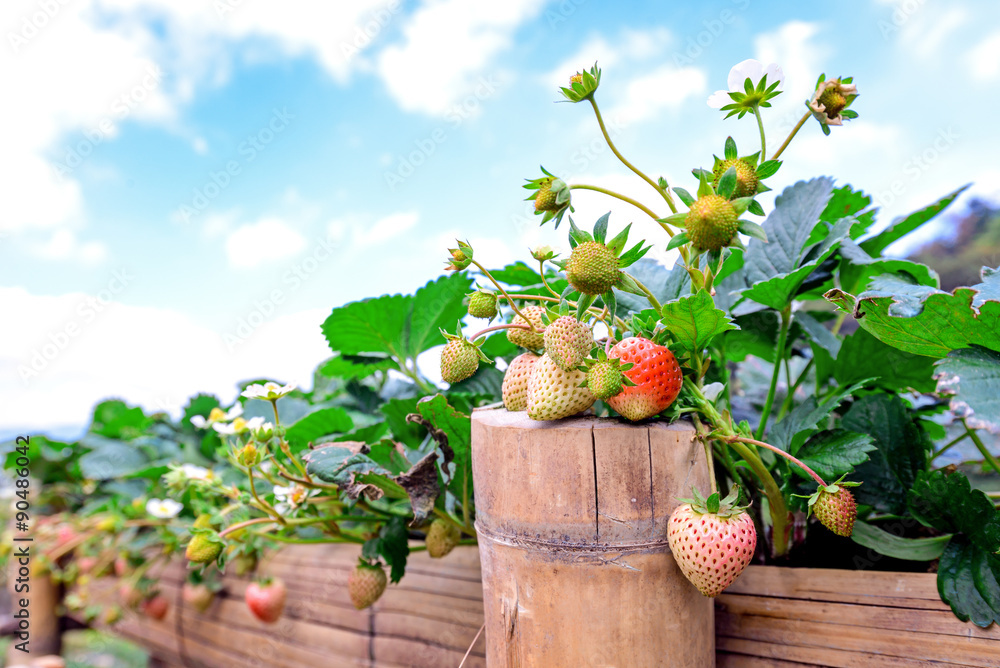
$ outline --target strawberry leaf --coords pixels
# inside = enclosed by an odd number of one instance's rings
[[[843,475],[854,471],[854,467],[868,460],[870,452],[876,450],[871,436],[840,429],[834,429],[814,434],[800,449],[797,454],[798,458],[829,482]],[[792,469],[803,478],[810,478],[808,474],[798,466],[790,465]]]
[[[946,358],[937,363],[937,390],[939,394],[951,395],[950,408],[956,415],[965,419],[971,429],[985,429],[993,433],[1000,433],[1000,353],[979,346],[951,351]]]
[[[287,429],[286,438],[293,452],[297,452],[306,448],[310,442],[317,443],[324,437],[349,432],[354,428],[353,422],[345,409],[340,407],[331,407],[317,410],[299,419]]]
[[[936,386],[933,379],[934,365],[933,359],[899,350],[883,343],[863,329],[858,329],[851,335],[845,338],[840,345],[839,355],[831,350],[831,354],[835,359],[833,374],[839,384],[848,384],[875,375],[874,384],[890,391],[904,391],[912,389],[922,392],[933,392]],[[799,313],[795,318],[802,324]],[[878,360],[878,364],[873,365],[872,360]]]
[[[942,469],[931,472],[922,471],[908,494],[909,511],[923,524],[945,532],[964,533],[971,543],[990,553],[1000,552],[1000,513],[986,494],[979,490],[971,488],[968,478],[960,472],[948,473]]]
[[[893,258],[874,258],[848,238],[841,242],[840,249],[841,260],[839,282],[841,288],[850,293],[854,293],[864,288],[874,277],[885,274],[901,274],[900,278],[934,288],[939,287],[939,278],[936,272],[925,265],[911,261]]]
[[[730,330],[740,329],[724,312],[716,308],[713,299],[704,288],[696,294],[687,296],[662,306],[661,320],[680,345],[687,350],[699,351],[708,346],[718,335]]]
[[[985,628],[996,622],[1000,622],[1000,587],[997,583],[1000,578],[1000,560],[970,542],[963,536],[955,536],[950,541],[939,561],[937,583],[940,596],[951,608],[954,614],[963,621],[971,621],[978,626]]]
[[[833,195],[828,204],[821,215],[821,219],[829,223],[833,223],[845,217],[854,217],[858,221],[852,229],[850,235],[851,239],[858,239],[874,222],[874,216],[877,210],[876,208],[869,208],[872,202],[872,198],[861,191],[856,191],[849,185],[833,190]]]
[[[452,407],[444,395],[438,394],[432,397],[426,397],[418,402],[416,408],[422,418],[435,430],[444,436],[445,442],[438,441],[443,456],[439,461],[443,478],[451,491],[461,501],[466,493],[471,494],[472,486],[471,459],[471,422],[469,416]]]
[[[888,228],[861,243],[861,247],[871,255],[879,256],[886,247],[917,229],[935,217],[945,209],[963,192],[970,186],[966,185],[943,197],[936,202],[910,214],[894,219]]]

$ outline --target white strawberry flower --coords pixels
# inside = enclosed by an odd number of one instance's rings
[[[245,421],[242,417],[238,417],[231,423],[226,424],[218,423],[212,425],[214,430],[223,435],[233,435],[258,429],[264,424],[264,417],[255,417]]]
[[[242,392],[242,396],[252,399],[258,399],[270,401],[275,401],[295,390],[297,386],[293,383],[283,385],[273,382],[267,382],[263,384],[254,384],[250,385]]]
[[[708,105],[713,108],[730,111],[730,116],[736,113],[742,115],[759,107],[770,107],[769,100],[779,94],[784,80],[783,69],[776,62],[765,65],[756,59],[748,59],[737,64],[730,70],[727,82],[728,90],[715,91],[707,100]]]
[[[155,517],[162,519],[169,519],[177,516],[183,508],[183,504],[171,499],[159,499],[153,498],[146,502],[146,512]]]
[[[197,415],[193,416],[190,420],[191,424],[199,429],[206,429],[210,426],[218,422],[229,422],[242,415],[243,409],[241,404],[237,403],[227,412],[218,407],[214,407],[211,411],[207,419],[203,416]]]
[[[274,485],[273,492],[276,503],[275,509],[279,514],[286,515],[293,511],[305,502],[309,497],[314,495],[318,490],[307,490],[303,485],[296,485],[288,487]]]
[[[185,463],[179,468],[185,477],[191,480],[208,481],[212,480],[214,478],[214,474],[209,469],[191,464]]]

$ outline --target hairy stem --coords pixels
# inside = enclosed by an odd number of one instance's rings
[[[759,130],[761,142],[761,148],[760,163],[764,162],[766,159],[766,142],[765,133],[759,108],[754,106],[754,114],[756,118]]]
[[[811,476],[818,484],[824,487],[827,486],[823,479],[809,467],[801,461],[790,454],[768,443],[761,441],[744,437],[732,437],[732,440],[754,445],[768,449],[792,462],[798,466]]]
[[[788,136],[777,150],[772,156],[772,160],[776,160],[780,156],[803,125],[810,116],[812,112],[811,111],[807,111],[794,127]],[[763,153],[761,159],[763,162]]]
[[[606,188],[584,184],[575,184],[570,186],[570,190],[577,189],[581,189],[599,192],[618,199],[634,206],[648,215],[655,220],[658,221],[660,217],[647,207],[634,199]],[[668,230],[672,237],[674,232]]]

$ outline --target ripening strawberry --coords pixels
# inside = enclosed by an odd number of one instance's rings
[[[284,608],[287,595],[287,590],[283,582],[277,578],[263,583],[253,582],[247,587],[245,594],[245,600],[250,611],[260,620],[266,623],[274,623],[280,618]]]
[[[735,581],[753,558],[757,537],[753,521],[744,508],[737,505],[738,489],[721,501],[716,493],[705,500],[693,489],[695,499],[686,501],[674,510],[668,522],[668,540],[673,557],[686,578],[705,596],[715,597]]]
[[[515,345],[535,351],[543,346],[543,331],[545,327],[543,316],[545,312],[544,307],[532,305],[521,308],[520,310],[527,320],[516,314],[510,324],[526,326],[530,323],[536,331],[530,331],[525,329],[511,328],[506,330],[508,340]]]
[[[514,358],[506,369],[502,385],[502,397],[505,408],[509,411],[526,411],[528,383],[532,370],[540,356],[530,352],[526,352]]]
[[[166,616],[169,606],[167,599],[160,594],[156,594],[142,603],[142,612],[147,616],[155,620],[161,620]]]
[[[588,355],[595,345],[593,334],[591,327],[572,316],[565,315],[558,318],[547,326],[544,333],[543,340],[546,354],[562,369],[567,371],[572,370],[579,366]]]
[[[582,294],[589,295],[600,295],[605,293],[621,280],[620,261],[614,252],[604,244],[596,241],[590,241],[579,244],[572,250],[570,258],[566,266],[567,280],[573,288]]]
[[[545,211],[557,211],[561,208],[557,201],[557,194],[552,191],[552,187],[553,177],[547,177],[540,182],[540,186],[534,201],[535,210],[540,212]]]
[[[212,538],[218,534],[211,535],[200,533],[193,535],[186,549],[185,555],[188,560],[194,563],[209,563],[217,559],[223,548],[223,543]]]
[[[214,600],[215,596],[214,592],[206,585],[202,583],[196,584],[189,582],[185,582],[182,592],[182,596],[185,603],[191,606],[200,612],[205,612],[211,605]]]
[[[431,558],[442,558],[451,552],[459,543],[461,536],[461,532],[455,525],[440,518],[436,518],[432,523],[428,530],[425,540],[428,554]]]
[[[441,355],[440,365],[442,378],[449,383],[457,383],[474,375],[478,368],[481,357],[481,353],[478,346],[464,338],[450,335],[446,335],[448,341]]]
[[[577,369],[567,371],[559,368],[546,352],[536,361],[528,382],[527,403],[528,417],[534,420],[554,420],[568,417],[591,407],[596,399],[589,389],[581,387],[586,377],[585,373]]]
[[[491,320],[497,315],[497,297],[495,293],[483,290],[479,290],[469,295],[468,311],[469,315],[476,318],[481,318]]]
[[[348,577],[348,592],[352,602],[357,609],[364,609],[374,604],[381,596],[387,586],[387,577],[382,567],[378,565],[374,565],[361,561]]]
[[[685,225],[688,238],[696,249],[703,251],[717,251],[729,244],[737,234],[739,225],[738,216],[731,202],[719,195],[712,194],[702,196],[692,204],[685,219]]]
[[[819,521],[826,527],[837,535],[848,537],[852,535],[855,521],[857,517],[857,506],[853,495],[846,487],[856,486],[860,483],[847,483],[839,481],[827,486],[819,488],[809,501],[809,507]]]
[[[674,355],[667,347],[656,344],[644,337],[632,337],[615,344],[609,356],[633,365],[624,375],[635,385],[625,388],[618,394],[608,399],[607,403],[616,411],[628,420],[637,421],[656,415],[666,409],[678,397],[683,381],[682,373]]]
[[[721,178],[731,166],[735,168],[737,184],[730,198],[750,197],[757,193],[759,182],[755,169],[746,160],[739,158],[734,158],[721,161],[713,169],[714,179],[714,187],[718,189]]]

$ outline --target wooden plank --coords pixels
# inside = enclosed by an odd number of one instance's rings
[[[465,653],[464,649],[460,651],[405,639],[375,636],[374,641],[374,656],[376,660],[391,664],[395,663],[410,668],[443,668],[457,666],[461,661]],[[464,668],[486,668],[486,659],[481,655],[470,655],[466,661]]]
[[[644,425],[625,425],[609,422],[595,422],[593,426],[593,453],[597,482],[597,543],[606,545],[643,540],[653,540],[654,507],[650,459],[649,429]]]
[[[757,656],[752,656],[719,651],[717,655],[716,662],[716,668],[814,668],[816,664],[808,664],[797,662],[787,661],[771,658],[764,658]]]
[[[1000,640],[1000,626],[994,625],[985,629],[957,619],[951,611],[901,608],[807,600],[733,594],[727,592],[716,598],[716,610],[734,615],[754,615],[764,617],[849,625],[878,629],[909,631],[927,634],[939,634]]]
[[[388,636],[419,641],[454,649],[466,652],[481,627],[429,619],[418,614],[379,613],[374,616],[373,625],[373,633],[378,637]],[[485,636],[481,633],[472,654],[485,657]]]
[[[886,657],[906,658],[926,662],[954,663],[969,667],[1000,667],[1000,653],[996,642],[988,639],[942,635],[932,635],[902,631],[887,633],[883,630],[839,624],[819,624],[814,622],[728,614],[721,611],[716,617],[716,637],[738,638],[807,648],[876,654]]]
[[[961,664],[945,662],[931,663],[921,660],[824,648],[808,647],[743,639],[739,638],[717,637],[717,650],[724,652],[751,656],[770,661],[783,661],[790,662],[794,665],[800,663],[811,667],[818,666],[825,668],[926,668],[931,665],[940,668],[970,668]],[[773,665],[769,662],[761,665]]]
[[[936,588],[936,575],[927,574],[866,571],[859,577],[862,572],[832,569],[814,569],[765,566],[750,566],[738,580],[728,589],[727,593],[748,594],[897,607],[937,610],[950,610],[941,600]]]

